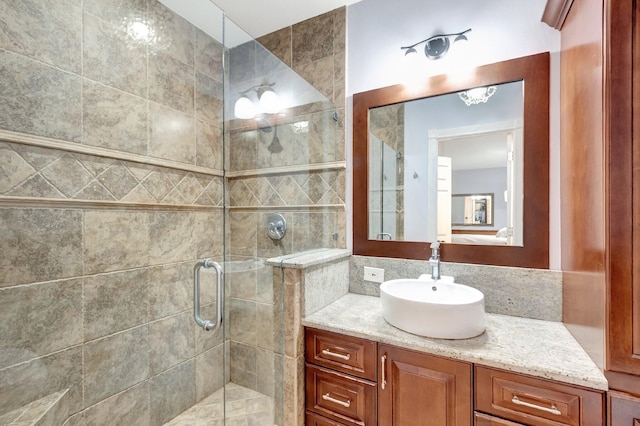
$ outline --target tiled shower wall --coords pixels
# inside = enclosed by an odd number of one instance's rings
[[[404,104],[400,103],[371,109],[370,116],[370,124],[371,132],[383,143],[389,146],[400,158],[391,159],[401,167],[394,167],[396,175],[394,180],[396,188],[385,188],[385,190],[378,190],[370,189],[369,195],[370,211],[371,218],[369,228],[369,235],[374,237],[382,231],[379,226],[385,215],[390,214],[395,223],[396,234],[392,239],[399,240],[404,240],[404,166],[405,162],[403,158],[404,154]]]
[[[0,141],[0,271],[0,414],[61,389],[70,389],[70,411],[76,424],[161,424],[222,386],[222,333],[205,334],[196,328],[191,316],[191,270],[198,257],[222,258],[222,89],[221,78],[222,46],[154,0],[29,0],[0,2]],[[156,37],[142,42],[126,30],[125,23],[149,22]],[[209,304],[203,309],[209,317],[212,308]],[[212,303],[212,294],[207,294],[204,302]]]
[[[345,247],[345,239],[344,91],[345,31],[345,7],[260,38],[260,42],[288,66],[314,85],[329,101],[303,105],[290,110],[286,116],[270,116],[268,125],[260,127],[252,120],[235,120],[228,125],[228,221],[230,257],[238,261],[275,257],[323,247]],[[266,267],[235,275],[230,278],[229,297],[230,331],[231,381],[270,395],[267,377],[282,377],[283,357],[281,332],[269,333],[269,327],[282,328],[282,311],[272,310],[271,299],[263,297],[271,291],[270,283],[276,289],[274,301],[282,300],[282,269]],[[250,42],[229,50],[230,86],[240,92],[254,85],[269,82],[271,77],[282,71],[282,65],[258,43]],[[274,243],[266,234],[266,216],[273,212],[281,213],[287,222],[287,232],[282,240]],[[296,424],[297,416],[292,412],[290,388],[285,382],[284,396],[276,390],[275,398],[285,398],[285,424]],[[284,355],[285,378],[297,377],[295,365]],[[283,151],[271,152],[268,148],[277,132]],[[285,308],[297,302],[294,295],[284,294]],[[307,131],[299,132],[296,123],[308,122]],[[271,336],[278,344],[272,345]],[[284,327],[290,326],[288,319]]]

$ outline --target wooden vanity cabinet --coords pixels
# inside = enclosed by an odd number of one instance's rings
[[[307,328],[305,332],[305,381],[306,425],[335,426],[341,425],[375,426],[377,422],[377,343],[364,339],[360,339],[320,330]]]
[[[317,426],[357,425],[364,426],[386,425],[405,426],[468,426],[472,424],[472,364],[426,354],[370,341],[308,328],[305,333],[306,383],[306,425]]]
[[[497,417],[489,415],[476,411],[474,414],[474,426],[523,426],[523,423],[517,423]]]
[[[307,328],[305,332],[306,384],[306,426],[343,426],[347,425],[370,426],[492,426],[515,426],[519,425],[542,426],[603,426],[605,422],[605,392],[437,356],[376,342],[315,329]],[[614,392],[608,397],[610,426],[640,426],[640,400]]]
[[[380,368],[378,378],[378,421],[380,425],[414,426],[466,426],[472,424],[472,364],[413,351],[379,343],[378,352],[380,360]]]
[[[612,426],[640,426],[640,399],[621,392],[610,391],[607,395],[608,397],[608,424]]]
[[[604,392],[584,388],[521,374],[475,365],[475,388],[474,392],[476,416],[476,425],[503,425],[522,424],[534,426],[557,425],[601,426],[605,424]],[[505,424],[501,419],[508,420]],[[477,415],[483,413],[488,416]]]

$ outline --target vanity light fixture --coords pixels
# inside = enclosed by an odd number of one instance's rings
[[[433,60],[440,59],[445,56],[452,44],[451,39],[453,39],[453,43],[462,40],[468,40],[465,34],[471,31],[471,28],[458,33],[446,34],[438,34],[413,44],[413,45],[401,47],[402,50],[405,50],[405,56],[411,53],[417,53],[415,47],[425,42],[425,54],[428,59]]]
[[[498,88],[494,85],[491,86],[479,87],[459,92],[458,94],[460,98],[467,106],[476,105],[482,103],[486,103],[490,97],[496,93],[497,89]]]
[[[240,97],[236,101],[234,105],[234,117],[241,119],[250,119],[261,113],[272,114],[280,112],[280,102],[278,97],[272,87],[276,84],[271,82],[270,84],[263,84],[254,86],[240,93]],[[258,100],[257,105],[252,101],[250,95],[255,92]]]

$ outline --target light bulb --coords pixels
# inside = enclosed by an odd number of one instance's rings
[[[279,98],[273,90],[267,89],[260,95],[259,104],[261,112],[266,113],[274,114],[280,112],[280,105]]]
[[[234,117],[241,119],[250,119],[255,117],[255,107],[252,101],[247,97],[243,95],[235,102],[234,109]]]

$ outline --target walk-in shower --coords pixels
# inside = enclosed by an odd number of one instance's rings
[[[283,380],[286,371],[283,269],[267,259],[327,247],[344,247],[344,140],[340,108],[291,69],[297,65],[303,73],[325,75],[324,63],[312,46],[297,45],[286,64],[236,26],[210,1],[104,0],[29,0],[0,3],[0,274],[0,424],[23,423],[45,418],[53,424],[82,425],[276,425],[293,424],[294,416],[288,415]],[[235,118],[234,103],[248,88],[268,84],[277,95],[278,109],[258,110],[254,118]],[[287,228],[280,239],[269,238],[266,218],[278,212]],[[333,36],[341,22],[333,17],[331,26],[321,25]],[[270,122],[273,132],[261,131],[263,120]],[[333,89],[333,84],[316,80],[316,86]]]

